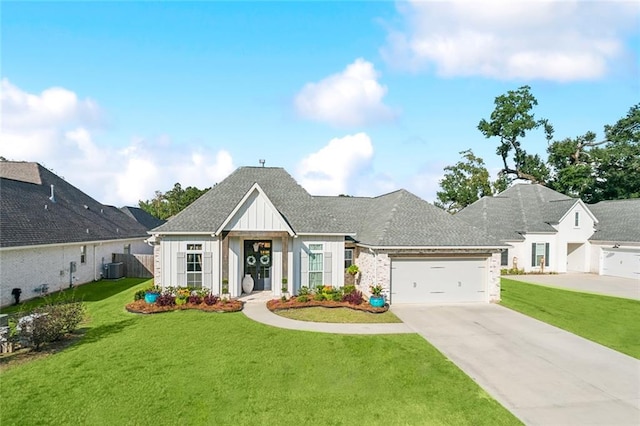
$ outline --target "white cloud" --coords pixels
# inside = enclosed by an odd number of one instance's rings
[[[119,149],[94,141],[93,130],[101,111],[94,101],[87,99],[82,100],[73,92],[63,88],[50,88],[39,94],[30,94],[11,84],[7,79],[2,79],[1,105],[0,154],[10,160],[39,162],[100,202],[117,206],[128,205],[137,205],[138,201],[152,198],[156,190],[166,191],[172,188],[175,182],[179,182],[184,186],[208,187],[221,180],[235,169],[231,156],[227,151],[208,152],[174,143],[168,135],[162,135],[154,139],[135,137],[126,147]]]
[[[333,139],[329,143],[318,151],[309,155],[300,162],[296,173],[298,182],[310,193],[314,195],[331,195],[348,194],[354,186],[354,181],[370,165],[374,150],[369,136],[363,132]]]
[[[495,0],[491,1],[455,1],[439,2],[411,1],[397,5],[406,28],[390,31],[381,53],[387,62],[395,66],[417,70],[432,67],[440,76],[481,76],[500,79],[537,79],[559,81],[589,80],[600,78],[612,70],[614,61],[624,57],[625,51],[622,38],[626,31],[637,31],[639,8],[635,2],[550,1],[532,1]]]
[[[383,98],[387,92],[387,88],[378,82],[379,73],[375,69],[372,63],[359,58],[345,68],[342,72],[331,75],[315,83],[307,83],[296,96],[294,102],[296,110],[302,117],[316,121],[325,122],[337,127],[352,126],[358,126],[393,119],[394,115],[393,111],[383,103]]]

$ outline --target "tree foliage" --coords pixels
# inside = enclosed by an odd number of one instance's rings
[[[445,167],[445,173],[444,178],[439,182],[442,190],[436,193],[438,201],[434,204],[448,211],[454,213],[471,204],[484,196],[490,196],[505,189],[509,185],[505,175],[501,175],[493,185],[490,181],[489,173],[485,166],[483,159],[474,155],[471,149],[459,152],[464,159],[454,165]]]
[[[545,163],[538,154],[530,154],[522,147],[522,140],[529,132],[542,127],[548,142],[553,138],[553,126],[545,119],[536,119],[532,111],[537,104],[537,100],[530,92],[530,86],[523,86],[514,91],[508,91],[506,95],[497,96],[494,102],[495,108],[490,117],[490,121],[483,119],[479,122],[478,128],[486,138],[497,137],[501,140],[495,152],[502,158],[503,166],[501,174],[538,183],[545,182],[549,175],[549,171]]]
[[[594,202],[613,199],[640,198],[640,103],[630,108],[628,114],[613,125],[604,126],[605,139],[597,142],[595,133],[589,132],[582,136],[553,142],[548,148],[548,162],[551,169],[551,178],[548,183],[551,188],[568,195],[580,197],[587,202]]]
[[[174,188],[164,193],[156,190],[155,195],[151,200],[139,201],[139,208],[160,219],[166,220],[178,213],[188,206],[211,188],[199,189],[192,186],[183,189],[180,183],[175,183]]]

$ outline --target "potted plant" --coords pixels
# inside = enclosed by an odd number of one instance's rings
[[[347,273],[348,273],[355,276],[359,271],[359,267],[355,264],[351,264],[347,269]]]
[[[282,278],[281,293],[283,298],[287,299],[289,298],[288,285],[288,279],[286,278]]]
[[[228,279],[223,279],[222,282],[222,295],[221,293],[222,298],[227,299],[227,301],[230,297],[229,290],[229,283]]]
[[[151,304],[155,303],[157,300],[160,294],[160,289],[155,286],[150,288],[145,291],[144,299],[146,303]]]
[[[376,307],[383,307],[385,302],[384,301],[384,297],[382,294],[382,290],[383,290],[381,285],[378,284],[370,287],[371,295],[369,299],[369,302],[371,306]]]

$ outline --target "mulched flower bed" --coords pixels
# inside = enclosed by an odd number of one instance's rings
[[[389,310],[389,306],[380,307],[374,307],[365,302],[359,305],[351,304],[347,302],[340,302],[323,300],[323,301],[310,300],[305,302],[298,302],[295,297],[283,302],[281,299],[275,299],[267,301],[267,308],[272,311],[302,308],[313,307],[340,308],[341,307],[373,313],[383,313]]]
[[[160,306],[156,304],[148,304],[143,299],[130,303],[125,307],[127,311],[134,313],[149,314],[174,311],[179,310],[197,309],[206,312],[217,312],[221,313],[230,312],[237,312],[243,309],[244,302],[236,300],[230,300],[225,303],[220,302],[210,305],[203,303],[197,305],[187,303],[182,305],[166,306]]]

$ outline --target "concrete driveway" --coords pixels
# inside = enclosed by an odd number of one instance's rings
[[[492,304],[473,304],[441,306],[394,304],[391,310],[410,327],[436,347],[504,406],[528,425],[584,425],[591,424],[614,425],[640,425],[640,361],[501,306]]]
[[[530,283],[569,289],[606,295],[640,300],[640,280],[625,278],[614,277],[585,273],[566,273],[564,274],[542,275],[524,275],[502,276],[505,278]]]

